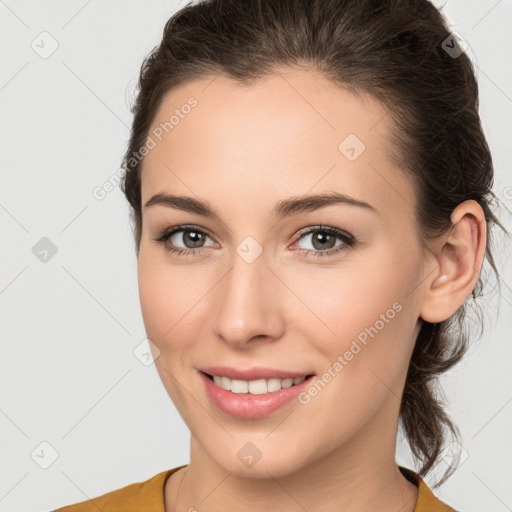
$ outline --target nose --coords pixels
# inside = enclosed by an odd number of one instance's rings
[[[264,253],[260,254],[255,260],[251,262],[235,252],[232,259],[232,266],[225,276],[214,290],[215,295],[213,299],[217,305],[215,309],[214,326],[215,334],[228,344],[236,348],[247,348],[250,342],[258,340],[267,342],[278,339],[283,335],[285,312],[281,309],[285,305],[279,300],[283,290],[283,283],[275,276],[276,270],[270,269]]]

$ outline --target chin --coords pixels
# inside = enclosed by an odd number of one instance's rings
[[[251,467],[247,467],[242,463],[233,463],[233,461],[225,461],[228,463],[228,467],[221,465],[225,470],[231,472],[232,475],[243,478],[263,479],[267,479],[272,477],[277,478],[282,478],[300,469],[298,462],[290,459],[284,460],[263,460],[263,457]]]
[[[240,441],[235,438],[230,446],[217,444],[209,450],[210,456],[217,464],[232,475],[244,478],[260,478],[283,477],[295,472],[307,464],[305,450],[283,451],[283,442],[272,444],[267,441],[263,442],[244,440]]]

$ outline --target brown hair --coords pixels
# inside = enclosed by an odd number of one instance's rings
[[[466,54],[450,54],[445,44],[458,49],[440,12],[428,0],[204,0],[187,4],[167,21],[160,44],[147,55],[141,67],[130,140],[123,162],[125,173],[122,187],[131,206],[137,255],[139,249],[142,226],[141,195],[141,168],[143,160],[132,158],[146,142],[149,130],[165,94],[179,85],[191,80],[221,74],[244,84],[272,74],[281,66],[316,69],[334,83],[355,93],[367,93],[384,103],[396,126],[390,142],[395,162],[408,171],[417,189],[417,227],[423,241],[444,233],[451,225],[450,214],[459,203],[472,198],[482,206],[489,228],[495,223],[504,229],[491,210],[493,200],[493,164],[478,113],[478,87],[472,63]],[[466,311],[465,303],[451,319],[438,323],[423,322],[411,359],[400,409],[400,419],[414,457],[423,463],[418,473],[423,476],[432,469],[440,457],[449,432],[458,438],[458,430],[446,414],[443,401],[436,392],[437,377],[459,361],[469,346],[463,322]],[[489,229],[486,258],[497,275],[490,247]],[[474,299],[482,292],[481,276],[472,294]],[[456,469],[451,466],[437,485],[445,481]]]

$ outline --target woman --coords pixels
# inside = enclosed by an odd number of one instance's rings
[[[450,436],[458,434],[434,388],[438,376],[460,360],[468,344],[458,325],[470,294],[474,298],[481,288],[480,273],[485,256],[496,271],[489,245],[491,227],[499,222],[491,210],[493,172],[491,156],[478,116],[478,91],[472,65],[438,11],[426,0],[209,0],[185,6],[167,22],[161,44],[143,61],[130,141],[124,160],[124,191],[132,208],[142,312],[155,363],[167,391],[191,432],[190,463],[60,511],[113,510],[175,511],[180,510],[382,511],[423,512],[455,510],[435,497],[422,478],[438,465]],[[416,472],[396,464],[395,453],[399,423],[421,468]]]

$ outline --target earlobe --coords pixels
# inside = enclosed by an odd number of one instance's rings
[[[458,205],[451,214],[452,228],[437,240],[433,255],[435,259],[436,266],[430,279],[426,281],[425,293],[420,310],[420,317],[427,322],[436,323],[443,321],[449,318],[457,311],[474,288],[479,276],[485,253],[487,229],[484,213],[480,205],[475,200],[468,200]]]

